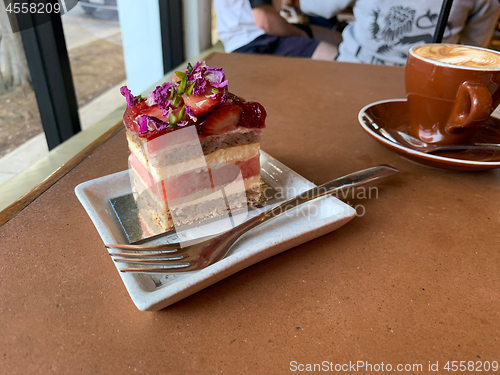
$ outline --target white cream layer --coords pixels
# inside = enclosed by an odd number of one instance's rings
[[[163,167],[154,167],[150,166],[145,155],[135,142],[131,142],[129,138],[129,149],[148,170],[156,181],[160,181],[167,180],[190,171],[202,168],[211,163],[227,163],[234,164],[238,161],[244,161],[260,155],[260,143],[255,143],[246,145],[236,146],[224,149],[219,149],[204,157],[203,156],[183,162]]]

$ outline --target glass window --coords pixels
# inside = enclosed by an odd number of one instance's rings
[[[49,152],[36,97],[33,89],[20,32],[12,33],[11,22],[17,23],[15,15],[6,11],[4,0],[0,2],[0,200],[0,211],[35,186],[51,173],[52,165],[39,171],[35,164],[46,156]],[[117,0],[82,0],[69,6],[70,0],[65,1],[67,13],[61,15],[61,19],[78,107],[80,123],[83,130],[101,120],[124,104],[124,100],[119,91],[119,87],[126,84],[126,76],[122,44],[122,37],[118,15]],[[11,179],[25,169],[21,179]],[[48,26],[43,24],[37,27],[42,28]],[[56,159],[51,157],[51,164]],[[47,80],[54,78],[47,76]]]
[[[34,92],[31,86],[31,79],[21,39],[20,32],[12,32],[11,22],[15,22],[15,16],[6,12],[4,1],[0,1],[0,142],[0,185],[39,159],[49,151],[44,136],[36,99]]]
[[[81,128],[85,129],[101,119],[124,103],[123,98],[119,92],[119,87],[126,84],[126,76],[122,44],[122,36],[119,22],[117,0],[80,0],[79,5],[74,8],[62,17],[64,32],[79,109]]]
[[[119,91],[120,86],[126,84],[126,76],[123,55],[122,42],[116,0],[82,0],[79,4],[61,17],[71,68],[74,86],[77,98],[82,129],[86,128],[103,118],[124,103]],[[35,95],[32,86],[24,50],[19,32],[13,33],[10,22],[16,22],[13,16],[9,19],[8,12],[0,9],[0,69],[1,73],[0,84],[0,185],[4,182],[42,158],[49,152],[45,138]],[[5,5],[1,1],[0,8]]]

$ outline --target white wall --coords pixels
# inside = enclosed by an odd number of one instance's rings
[[[185,36],[184,37],[184,43],[186,55],[186,59],[189,60],[197,56],[202,52],[212,47],[211,36],[211,0],[183,0],[183,19]]]
[[[163,77],[163,65],[159,8],[158,0],[117,0],[120,23],[123,41],[123,48],[128,85],[134,95],[138,95],[142,93],[157,81]]]

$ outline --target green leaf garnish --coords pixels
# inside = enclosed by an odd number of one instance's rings
[[[191,96],[196,83],[196,81],[194,81],[190,86],[187,91],[187,95],[188,97]]]
[[[212,88],[211,92],[217,94],[219,93],[219,90],[215,88]]]
[[[184,118],[186,105],[184,105],[178,113],[177,116],[178,120],[180,121]]]
[[[181,103],[182,98],[178,95],[176,95],[172,104],[176,107]]]
[[[170,113],[168,119],[170,125],[174,125],[176,124],[178,120],[176,116],[172,113]]]
[[[185,90],[186,90],[187,82],[187,78],[184,76],[181,80],[180,85],[179,83],[178,94],[180,95],[184,94]]]
[[[192,72],[193,68],[191,64],[192,63],[188,63],[188,73],[190,74]]]
[[[175,71],[175,75],[180,78],[181,78],[181,79],[185,77],[186,73],[179,71]]]

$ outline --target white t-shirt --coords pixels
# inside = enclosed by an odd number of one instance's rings
[[[345,28],[342,35],[344,41],[340,44],[338,61],[401,66],[405,64],[408,51],[414,45],[431,43],[443,1],[433,0],[404,1],[400,0],[357,0],[353,9],[355,20]],[[443,42],[450,43],[460,43],[469,45],[486,46],[490,40],[500,13],[500,5],[498,0],[455,0],[452,6],[447,26],[443,38]],[[330,18],[350,3],[346,0],[331,0],[327,1],[309,0],[301,0],[301,6],[304,12]]]
[[[215,0],[215,8],[217,16],[217,31],[220,39],[224,46],[226,52],[231,52],[251,42],[259,36],[264,34],[264,31],[256,26],[249,0]]]

